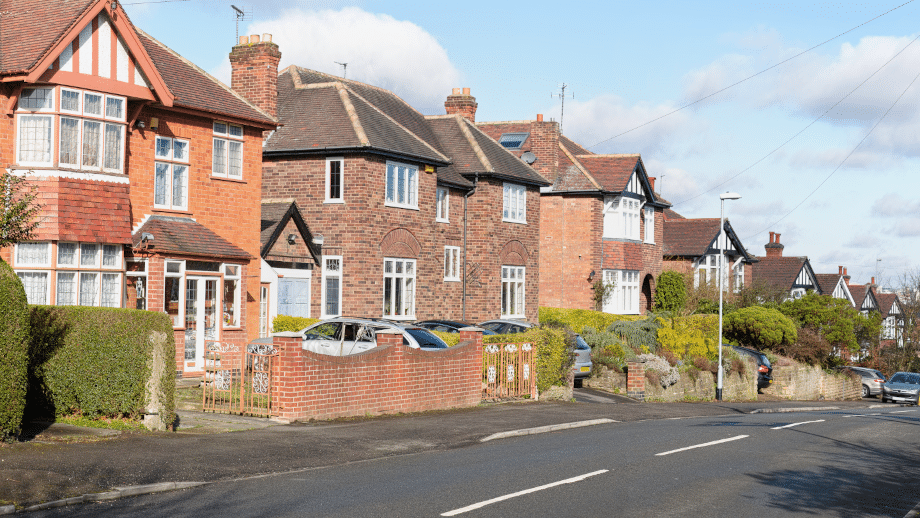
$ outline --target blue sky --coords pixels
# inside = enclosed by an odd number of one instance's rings
[[[834,273],[844,265],[857,284],[876,276],[881,286],[896,287],[902,274],[920,267],[920,173],[920,80],[911,86],[920,68],[920,42],[914,21],[920,13],[920,0],[745,2],[680,2],[649,0],[642,2],[452,2],[374,1],[206,0],[123,4],[135,24],[218,78],[229,82],[228,54],[235,40],[234,4],[251,15],[240,24],[240,34],[272,33],[282,52],[282,67],[292,64],[340,75],[342,70],[335,62],[348,62],[347,76],[392,90],[425,114],[443,114],[443,101],[453,87],[470,87],[478,102],[477,121],[533,119],[537,113],[560,120],[560,86],[567,83],[563,133],[597,153],[641,153],[648,170],[676,211],[688,217],[719,217],[719,192],[737,191],[743,198],[726,204],[726,213],[751,254],[763,255],[769,231],[781,233],[786,255],[807,255],[818,273]],[[770,67],[774,68],[675,113],[667,114]]]

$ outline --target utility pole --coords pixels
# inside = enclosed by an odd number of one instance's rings
[[[565,90],[568,85],[564,83],[561,86],[561,92],[558,94],[551,94],[551,98],[556,97],[560,98],[561,100],[560,125],[560,135],[562,131],[564,112],[564,108]],[[574,94],[572,94],[571,98],[574,98]]]

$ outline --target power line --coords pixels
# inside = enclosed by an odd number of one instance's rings
[[[629,133],[676,113],[736,86],[805,54],[859,28],[900,8],[914,1],[915,0],[908,0],[908,1],[881,14],[865,22],[812,47],[732,84],[669,112],[607,139],[601,141],[587,147],[590,149]]]
[[[794,135],[765,155],[746,168],[709,189],[689,198],[675,202],[675,205],[690,201],[719,188],[734,179],[751,169],[767,158],[771,156],[827,115],[831,111],[859,89],[873,77],[886,67],[909,47],[920,38],[919,34],[915,39],[911,41],[858,85],[819,116]]]

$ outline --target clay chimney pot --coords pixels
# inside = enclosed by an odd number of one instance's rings
[[[262,35],[262,41],[267,42],[271,42],[272,40],[272,35],[267,33],[266,33]]]
[[[471,89],[467,87],[466,87],[462,89],[462,94],[465,95],[471,95]]]
[[[250,42],[251,44],[255,44],[260,42],[260,36],[258,35],[250,35]]]
[[[247,36],[240,36],[239,39],[239,44],[241,45],[248,44],[249,42],[249,37]]]
[[[543,122],[543,114],[537,114],[537,122]]]
[[[461,93],[461,88],[453,88],[452,91],[452,95],[460,95]]]

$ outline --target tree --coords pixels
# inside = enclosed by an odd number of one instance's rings
[[[920,371],[920,270],[913,270],[902,275],[898,292],[898,296],[902,311],[902,321],[896,332],[900,339],[893,344],[879,349],[878,358],[881,368],[889,374],[899,371],[909,371],[916,372]]]
[[[42,206],[36,202],[37,194],[35,187],[27,182],[25,178],[8,173],[4,170],[0,174],[0,248],[22,241],[29,240],[40,223],[38,216]]]
[[[775,309],[756,306],[739,309],[725,316],[723,324],[723,334],[726,339],[750,346],[756,349],[777,349],[783,346],[787,346],[795,343],[797,339],[797,330],[793,321]]]
[[[667,311],[677,313],[683,309],[687,300],[687,292],[683,277],[678,271],[665,271],[660,274],[657,282],[657,286],[655,294],[655,311]]]

